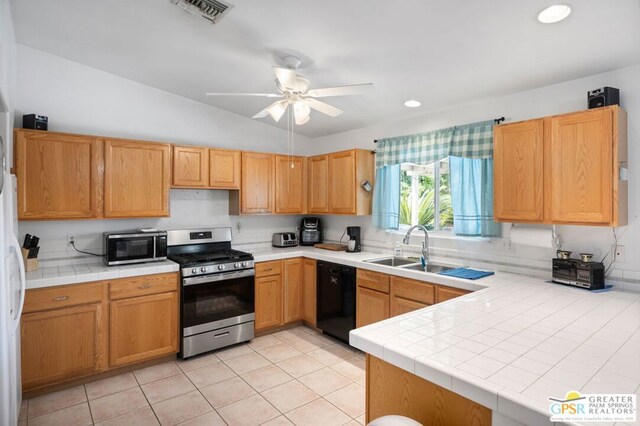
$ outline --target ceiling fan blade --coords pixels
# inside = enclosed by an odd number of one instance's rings
[[[278,98],[283,96],[281,94],[269,93],[225,93],[209,92],[205,94],[208,96],[238,96],[259,97]]]
[[[343,111],[333,106],[321,101],[317,100],[313,98],[304,98],[304,102],[311,108],[318,111],[331,117],[336,117],[343,113]]]
[[[370,93],[373,88],[373,83],[366,83],[364,84],[360,84],[341,86],[308,90],[307,95],[318,98],[323,97],[337,96],[356,95]]]
[[[285,68],[274,67],[274,72],[277,79],[282,89],[296,90],[298,86],[296,74],[293,70]]]
[[[281,101],[277,101],[273,103],[253,116],[252,118],[263,118],[270,115],[277,123],[286,110],[286,100]]]

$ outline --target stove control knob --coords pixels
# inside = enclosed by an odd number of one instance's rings
[[[203,267],[200,269],[202,273],[207,272],[208,268],[204,267]]]
[[[194,268],[190,271],[194,274],[196,274],[198,271],[198,269],[196,268]]]
[[[240,264],[238,263],[234,263],[234,268],[239,268],[240,266]]]
[[[218,269],[220,270],[224,270],[225,269],[225,265],[218,265]]]
[[[247,265],[247,262],[242,262],[241,266],[244,267],[248,266]]]

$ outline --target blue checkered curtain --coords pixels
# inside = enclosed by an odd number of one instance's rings
[[[449,152],[450,156],[472,159],[486,159],[493,158],[493,134],[494,120],[485,121],[459,126],[455,126]]]
[[[439,160],[446,158],[449,154],[455,127],[416,134],[378,140],[376,151],[376,168],[405,163],[410,163],[422,165],[427,165]]]

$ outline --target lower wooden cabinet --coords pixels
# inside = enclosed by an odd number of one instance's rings
[[[413,311],[431,305],[435,302],[435,285],[424,282],[393,276],[395,277],[391,277],[390,294],[390,313],[392,317]]]
[[[177,291],[112,301],[110,305],[110,366],[115,367],[168,354],[175,353],[179,350],[178,341],[178,296]]]
[[[283,322],[286,323],[302,320],[303,316],[303,307],[302,302],[303,290],[302,279],[303,265],[302,258],[291,259],[283,260]]]
[[[93,374],[121,366],[175,353],[179,350],[179,337],[178,273],[167,273],[103,281],[28,290],[25,298],[24,313],[21,319],[21,357],[23,390],[27,391]]]
[[[273,276],[259,277],[255,278],[255,327],[256,331],[281,325],[283,317],[282,306],[282,275],[271,275]]]
[[[389,318],[389,294],[358,286],[357,290],[356,327],[362,327],[366,325],[381,321],[385,319]]]
[[[75,306],[24,314],[21,321],[21,357],[23,390],[28,390],[39,386],[87,375],[101,371],[105,366],[105,315],[102,303],[93,303],[87,305]]]
[[[316,260],[313,259],[303,258],[303,320],[306,322],[315,326],[317,322],[317,274],[317,265]]]

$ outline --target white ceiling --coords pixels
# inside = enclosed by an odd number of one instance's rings
[[[299,73],[310,79],[312,88],[358,83],[373,82],[376,90],[371,95],[325,99],[346,112],[334,120],[314,112],[309,123],[296,129],[302,134],[315,137],[375,124],[383,120],[400,119],[431,109],[480,98],[502,95],[640,63],[640,0],[572,0],[573,12],[567,20],[555,25],[542,25],[535,20],[538,12],[551,3],[547,0],[488,0],[482,1],[434,0],[230,0],[236,7],[215,26],[189,15],[166,0],[12,0],[12,5],[18,42],[105,71],[249,117],[273,101],[265,98],[207,98],[204,92],[269,92],[274,89],[271,67],[284,52],[296,53],[304,59]],[[402,103],[411,98],[422,100],[423,107],[409,110]],[[269,117],[262,120],[274,124]]]

